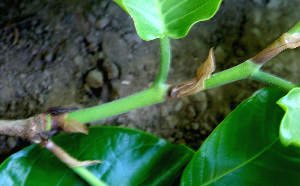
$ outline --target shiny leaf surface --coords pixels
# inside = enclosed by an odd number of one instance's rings
[[[210,19],[216,12],[222,0],[146,0],[114,0],[120,7],[130,14],[134,21],[137,32],[142,39],[147,40],[151,40],[157,38],[162,38],[166,36],[176,39],[186,36],[192,25],[200,21],[204,21]]]
[[[275,88],[266,88],[257,92],[251,97],[238,106],[211,134],[202,145],[184,171],[181,181],[181,185],[296,185],[300,183],[300,149],[293,147],[286,148],[280,143],[278,134],[279,126],[283,113],[282,109],[276,104],[277,100],[285,94]]]
[[[291,144],[298,146],[300,146],[300,88],[296,88],[292,90],[288,93],[288,94],[280,99],[277,103],[277,104],[281,106],[285,112],[285,114],[281,122],[280,129],[280,139],[283,145],[287,146]]]
[[[70,135],[64,134],[53,138],[56,143],[77,159],[82,160],[93,160],[100,159],[104,162],[87,168],[98,178],[100,178],[109,185],[171,185],[182,172],[183,169],[193,156],[194,152],[184,146],[179,146],[173,145],[163,140],[145,133],[129,129],[113,127],[96,127],[90,129],[89,135],[79,134],[74,134]],[[41,149],[38,145],[32,145],[27,148],[13,155],[4,162],[0,168],[0,185],[73,185],[86,185],[86,183],[71,170],[45,149]]]

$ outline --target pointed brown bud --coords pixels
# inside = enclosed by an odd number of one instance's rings
[[[211,48],[207,59],[204,64],[201,65],[197,71],[197,76],[183,83],[176,85],[170,87],[168,96],[169,95],[168,99],[176,98],[180,98],[197,93],[205,89],[204,83],[206,79],[208,79],[213,71],[215,70],[215,65],[214,61],[213,48]]]

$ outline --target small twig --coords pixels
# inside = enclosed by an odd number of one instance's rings
[[[48,140],[40,143],[41,146],[46,148],[51,152],[61,161],[70,167],[84,166],[82,167],[91,166],[99,163],[103,163],[99,160],[92,160],[80,161],[74,158],[61,148],[55,144],[55,143],[50,140]]]
[[[15,26],[14,31],[14,36],[13,45],[16,45],[18,41],[19,37],[19,32],[17,28]]]

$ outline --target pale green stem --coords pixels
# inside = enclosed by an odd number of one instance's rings
[[[169,68],[171,60],[171,55],[170,42],[168,37],[164,37],[159,39],[160,57],[160,62],[159,71],[153,84],[153,86],[161,85],[164,84],[167,78],[168,72],[169,72]]]
[[[246,79],[250,79],[254,80],[273,86],[277,87],[283,90],[288,91],[298,86],[272,75],[271,75],[258,70],[261,66],[254,63],[248,60],[241,64],[224,71],[215,74],[205,81],[205,90],[222,85],[233,82],[239,80]]]
[[[221,72],[214,74],[208,79],[205,82],[205,90],[215,87],[233,82],[239,80],[243,79],[250,78],[252,74],[258,71],[260,67],[260,65],[258,65],[248,60],[236,66]]]
[[[168,75],[169,67],[171,59],[171,55],[170,42],[168,36],[163,38],[159,39],[160,52],[161,54],[159,71],[157,76],[153,84],[149,89],[127,97],[111,102],[97,106],[81,110],[78,110],[70,113],[67,119],[74,119],[81,123],[86,123],[98,120],[130,111],[139,108],[158,103],[165,101],[166,96],[167,92],[169,86],[164,84]]]
[[[139,108],[158,103],[165,101],[167,91],[169,86],[165,85],[158,86],[153,86],[146,90],[130,96],[114,101],[104,104],[80,110],[74,111],[69,113],[67,120],[74,119],[81,123],[86,123],[98,120],[116,115],[130,111]]]
[[[291,83],[277,77],[260,71],[258,71],[254,73],[250,78],[251,79],[268,84],[269,85],[274,86],[286,91],[290,91],[292,89],[297,87],[297,86]]]
[[[77,167],[69,167],[75,172],[89,184],[93,186],[107,186],[107,184],[102,181],[94,176],[89,170],[83,167],[79,166]]]

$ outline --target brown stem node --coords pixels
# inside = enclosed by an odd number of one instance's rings
[[[73,110],[75,109],[73,108],[61,108],[57,107],[55,108],[51,108],[46,111],[46,113],[49,113],[51,118],[51,128],[49,132],[45,132],[45,134],[50,134],[48,133],[59,131],[57,130],[61,129],[65,132],[70,133],[81,133],[88,134],[88,127],[87,127],[81,123],[73,119],[67,120],[70,109]]]
[[[253,62],[259,65],[263,65],[266,61],[268,61],[284,50],[287,49],[293,49],[298,47],[299,45],[300,47],[300,34],[293,34],[285,33],[278,38],[278,39],[265,49],[254,57],[250,59]]]
[[[183,83],[176,85],[171,86],[168,92],[168,99],[180,98],[197,93],[205,89],[204,82],[205,84],[205,80],[209,78],[212,72],[214,72],[215,68],[215,61],[213,52],[213,48],[211,48],[207,59],[204,64],[203,64],[198,68],[196,77],[193,78]]]

